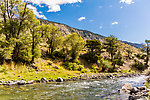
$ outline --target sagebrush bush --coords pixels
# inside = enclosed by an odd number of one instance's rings
[[[97,70],[94,65],[92,66],[91,67],[91,72],[96,73],[97,71]]]
[[[142,71],[146,69],[146,66],[141,62],[135,59],[134,62],[135,63],[131,66],[133,67],[140,71]]]

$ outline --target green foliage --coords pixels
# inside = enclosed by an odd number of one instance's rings
[[[118,39],[112,36],[105,38],[105,42],[104,45],[106,50],[110,55],[111,57],[111,61],[113,61],[115,53],[117,52],[118,45],[117,44],[118,41],[116,40]]]
[[[48,31],[44,33],[47,33],[45,35],[47,44],[48,44],[49,51],[49,55],[52,57],[54,51],[60,47],[61,45],[62,47],[63,37],[61,33],[59,28],[55,26],[54,27],[51,23],[50,25],[45,27],[49,28],[45,31]]]
[[[99,60],[99,56],[95,54],[89,53],[82,55],[81,57],[87,61],[91,63],[95,63]]]
[[[86,46],[89,50],[89,52],[94,53],[95,52],[99,52],[100,49],[101,51],[102,46],[101,42],[98,40],[87,40],[86,42]]]
[[[125,70],[121,69],[121,73],[135,73],[135,71],[133,71],[130,67],[129,70]]]
[[[67,35],[65,40],[64,43],[64,48],[63,49],[66,55],[66,60],[76,61],[74,60],[78,59],[80,52],[84,47],[85,43],[82,37],[80,36],[76,33],[72,33],[72,34]]]
[[[0,73],[5,73],[6,74],[7,73],[7,69],[3,66],[0,66]]]
[[[123,66],[124,61],[123,61],[121,52],[120,51],[118,52],[117,53],[114,57],[113,61],[113,65],[118,64],[116,65]]]
[[[93,65],[90,70],[92,71],[90,72],[96,73],[97,71],[97,70],[94,65]]]
[[[82,73],[86,73],[88,71],[86,69],[82,69],[81,72]]]
[[[66,58],[66,53],[65,55],[64,49],[59,50],[61,51],[55,51],[53,54],[53,58],[57,58],[64,59]]]
[[[67,62],[65,63],[64,64],[64,68],[72,71],[84,71],[84,66],[83,65],[79,65],[75,63]]]
[[[98,40],[87,40],[86,42],[86,46],[88,49],[88,53],[83,57],[90,62],[94,63],[97,62],[98,58],[99,59],[101,55],[102,52],[103,54],[103,47],[102,43]]]
[[[136,70],[142,71],[146,69],[147,67],[141,62],[135,59],[134,61],[134,65],[133,63],[132,67],[138,69]]]
[[[102,72],[114,72],[114,67],[112,66],[112,62],[111,62],[107,60],[104,60],[103,57],[100,61],[102,69]]]
[[[0,45],[1,49],[0,50],[1,51],[0,56],[0,61],[1,59],[5,60],[10,59],[18,62],[19,61],[25,61],[29,62],[33,57],[35,57],[40,54],[38,48],[39,46],[35,45],[38,43],[34,43],[37,42],[39,42],[37,38],[39,37],[38,34],[35,33],[35,27],[41,24],[40,23],[37,19],[36,19],[34,14],[33,11],[28,9],[27,7],[28,3],[25,3],[21,0],[3,0],[5,1],[0,1],[0,19],[1,17],[0,24],[0,36],[1,34],[0,40],[1,44]],[[32,48],[33,42],[36,48]],[[33,37],[35,40],[35,42],[34,42],[33,41]],[[33,53],[34,51],[39,53]],[[34,32],[34,36],[33,34]]]

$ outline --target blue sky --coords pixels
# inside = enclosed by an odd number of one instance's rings
[[[86,30],[102,35],[107,36],[113,35],[119,39],[133,42],[144,43],[145,39],[150,39],[150,0],[29,0],[33,3],[27,7],[33,10],[37,18],[47,19],[48,20],[56,22],[63,23],[75,28]],[[26,1],[28,0],[23,0]]]

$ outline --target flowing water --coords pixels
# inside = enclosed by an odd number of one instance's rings
[[[145,76],[139,76],[137,77],[127,78],[111,79],[95,80],[85,81],[69,82],[59,83],[41,84],[37,84],[21,86],[0,86],[0,100],[126,100],[128,96],[124,94],[120,94],[118,91],[122,86],[125,83],[130,83],[134,86],[143,86],[143,84],[145,81]]]

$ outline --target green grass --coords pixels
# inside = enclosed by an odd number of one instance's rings
[[[39,70],[40,71],[35,71],[35,70],[27,66],[23,65],[16,65],[14,68],[14,65],[9,65],[5,64],[1,66],[0,67],[0,80],[6,81],[11,80],[21,80],[23,79],[28,81],[31,80],[37,80],[42,78],[43,77],[47,78],[48,79],[57,79],[55,78],[60,77],[66,79],[73,77],[76,77],[82,73],[79,71],[69,71],[60,66],[59,65],[59,69],[56,69],[51,66],[47,66],[43,65],[38,68]]]

